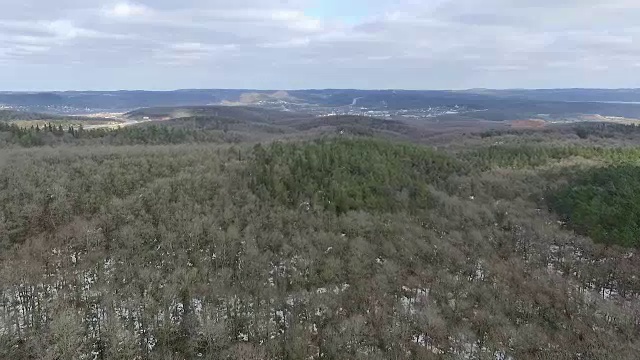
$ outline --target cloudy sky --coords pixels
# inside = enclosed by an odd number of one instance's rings
[[[395,88],[418,89],[594,87],[640,87],[640,0],[232,0],[0,0],[0,90],[129,89],[228,88],[290,89],[305,88]]]

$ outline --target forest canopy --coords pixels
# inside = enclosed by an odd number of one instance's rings
[[[640,247],[640,167],[634,164],[593,169],[578,175],[576,180],[554,195],[551,201],[553,208],[565,217],[571,227],[579,233],[589,236],[594,240],[609,245],[615,244],[630,247]]]
[[[446,178],[462,168],[461,164],[443,153],[435,152],[423,147],[407,144],[395,144],[383,141],[370,139],[333,139],[294,144],[275,143],[266,149],[259,145],[254,148],[253,167],[254,181],[252,185],[257,193],[267,195],[289,205],[319,206],[341,214],[353,210],[363,210],[392,212],[399,210],[412,210],[429,206],[428,189],[430,185],[444,182]]]
[[[639,211],[638,133],[614,128],[581,136],[571,128],[553,128],[542,131],[475,133],[416,141],[400,126],[369,127],[366,131],[344,131],[349,120],[331,119],[331,126],[296,128],[260,118],[260,123],[198,116],[107,131],[52,127],[32,129],[0,124],[0,326],[0,358],[41,359],[636,359],[640,349],[640,259],[636,254]]]

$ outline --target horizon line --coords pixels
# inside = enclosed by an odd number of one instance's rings
[[[35,94],[58,93],[81,92],[168,92],[191,91],[256,91],[267,92],[290,91],[401,91],[412,92],[429,91],[452,92],[487,91],[537,91],[560,90],[607,90],[611,91],[622,90],[640,90],[640,87],[622,87],[618,88],[596,87],[548,87],[536,88],[532,87],[504,88],[488,88],[482,87],[453,89],[431,89],[425,88],[421,89],[413,88],[293,88],[287,89],[269,88],[231,88],[224,87],[220,88],[183,88],[161,89],[144,89],[140,88],[124,89],[118,89],[82,90],[76,89],[54,90],[0,90],[0,94]]]

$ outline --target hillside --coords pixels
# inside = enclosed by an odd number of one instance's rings
[[[636,202],[640,131],[635,125],[583,124],[524,130],[502,128],[466,133],[452,127],[436,138],[420,137],[432,127],[364,117],[289,117],[242,108],[191,108],[188,117],[139,124],[114,130],[52,129],[30,130],[0,123],[0,289],[0,354],[7,358],[84,358],[91,354],[104,359],[162,358],[281,359],[445,359],[574,359],[579,352],[584,359],[635,359],[640,346],[639,309]],[[164,117],[175,110],[151,109],[127,115]]]
[[[204,107],[172,107],[140,109],[125,114],[126,118],[140,120],[161,120],[161,123],[152,121],[146,122],[140,126],[154,126],[158,124],[172,128],[187,129],[236,131],[250,134],[269,133],[309,135],[347,133],[357,135],[385,135],[398,138],[417,138],[424,134],[424,129],[401,121],[380,119],[372,117],[351,115],[335,116],[322,116],[249,107],[231,106],[208,106]]]
[[[326,115],[333,113],[337,110],[354,115],[360,110],[389,112],[395,114],[401,114],[406,110],[419,114],[440,108],[440,115],[463,109],[465,114],[471,112],[480,119],[497,121],[537,117],[541,115],[556,119],[571,119],[579,115],[619,116],[640,119],[640,92],[636,89],[609,90],[605,89],[500,90],[480,89],[461,91],[434,91],[329,89],[319,90],[302,90],[200,89],[192,90],[160,91],[116,91],[25,93],[18,92],[0,93],[0,106],[7,106],[24,111],[66,114],[85,114],[105,112],[122,112],[151,107],[197,107],[226,104],[260,107],[264,109],[279,110]]]
[[[15,121],[22,120],[26,121],[35,120],[60,120],[65,118],[58,115],[38,113],[30,112],[26,112],[10,110],[0,110],[0,121]]]
[[[304,115],[293,113],[251,107],[229,106],[182,106],[180,107],[165,107],[145,108],[132,111],[125,114],[127,118],[140,120],[146,117],[153,119],[181,118],[190,117],[213,117],[230,118],[252,122],[268,122],[283,119],[298,118]]]

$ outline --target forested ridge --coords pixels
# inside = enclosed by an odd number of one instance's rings
[[[36,147],[74,145],[82,145],[86,146],[95,145],[156,145],[194,143],[236,143],[250,139],[247,134],[229,129],[228,123],[222,122],[211,124],[206,128],[197,127],[195,123],[191,126],[160,126],[154,125],[118,128],[114,129],[94,129],[86,132],[81,125],[64,127],[55,123],[43,124],[42,128],[38,125],[27,128],[12,124],[0,122],[0,147]]]
[[[109,131],[0,128],[6,147],[0,151],[0,358],[31,359],[635,359],[640,351],[639,259],[636,253],[638,165],[639,152],[635,138],[624,130],[592,131],[585,138],[576,132],[468,134],[456,144],[437,147],[373,136],[354,136],[341,130],[320,137],[310,134],[258,142],[247,133],[255,124],[220,121],[211,123],[193,118],[164,126],[141,126]],[[20,143],[7,133],[20,132],[52,141],[44,144]],[[278,134],[270,123],[264,133]]]

